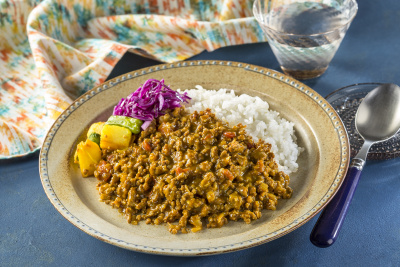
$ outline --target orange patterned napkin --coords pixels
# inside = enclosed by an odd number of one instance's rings
[[[112,0],[105,1],[95,0],[67,1],[0,0],[0,159],[26,155],[39,148],[49,127],[64,109],[77,97],[103,82],[124,53],[128,51],[164,62],[174,62],[184,60],[205,50],[211,51],[224,46],[267,41],[252,14],[252,1],[240,0],[210,1],[202,0],[140,0],[134,1]]]

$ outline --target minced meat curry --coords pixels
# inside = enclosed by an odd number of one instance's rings
[[[129,148],[122,150],[103,150],[101,160],[93,174],[101,181],[98,185],[100,200],[116,208],[125,215],[129,223],[136,224],[143,219],[149,224],[157,224],[167,223],[169,231],[174,234],[179,233],[196,232],[205,227],[211,228],[222,227],[230,220],[236,221],[241,219],[247,223],[261,217],[263,209],[275,210],[279,198],[291,198],[292,190],[289,186],[289,176],[279,171],[269,144],[261,140],[256,143],[246,134],[245,127],[241,124],[232,127],[218,119],[209,109],[189,114],[181,107],[155,119],[149,127],[134,138]]]

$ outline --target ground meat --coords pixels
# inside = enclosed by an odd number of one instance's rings
[[[100,181],[97,187],[100,195],[100,200],[116,208],[125,215],[129,223],[135,224],[143,220],[149,224],[167,223],[169,231],[174,234],[200,231],[205,226],[210,228],[221,227],[231,221],[243,220],[246,224],[261,217],[263,209],[275,210],[279,198],[291,198],[292,190],[289,186],[289,176],[278,170],[270,145],[261,140],[256,143],[245,132],[245,127],[241,124],[231,127],[221,121],[209,110],[188,114],[183,107],[161,116],[151,124],[149,128],[136,137],[127,150],[103,151],[102,160],[96,168],[95,175]]]

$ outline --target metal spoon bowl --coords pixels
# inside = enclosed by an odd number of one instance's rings
[[[351,146],[350,147],[350,157],[353,158],[356,156],[365,140],[361,137],[356,129],[355,123],[355,119],[358,108],[362,101],[368,93],[384,83],[358,83],[352,85],[346,86],[336,90],[324,97],[333,107],[341,119],[346,129]],[[379,142],[372,145],[368,152],[367,160],[385,160],[400,157],[400,132],[397,132],[393,137],[385,141]]]
[[[394,84],[382,84],[368,93],[358,108],[355,120],[356,129],[364,140],[364,143],[357,155],[352,159],[349,169],[341,187],[337,193],[324,209],[312,231],[310,239],[313,244],[319,247],[328,247],[336,241],[338,234],[343,222],[363,169],[369,149],[375,143],[384,141],[394,136],[400,128],[400,87]]]

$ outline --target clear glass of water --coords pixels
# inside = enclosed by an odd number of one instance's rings
[[[308,79],[318,77],[324,73],[328,67],[358,10],[358,6],[356,0],[255,0],[253,7],[253,12],[256,19],[266,35],[271,48],[279,63],[283,72],[297,79]]]

